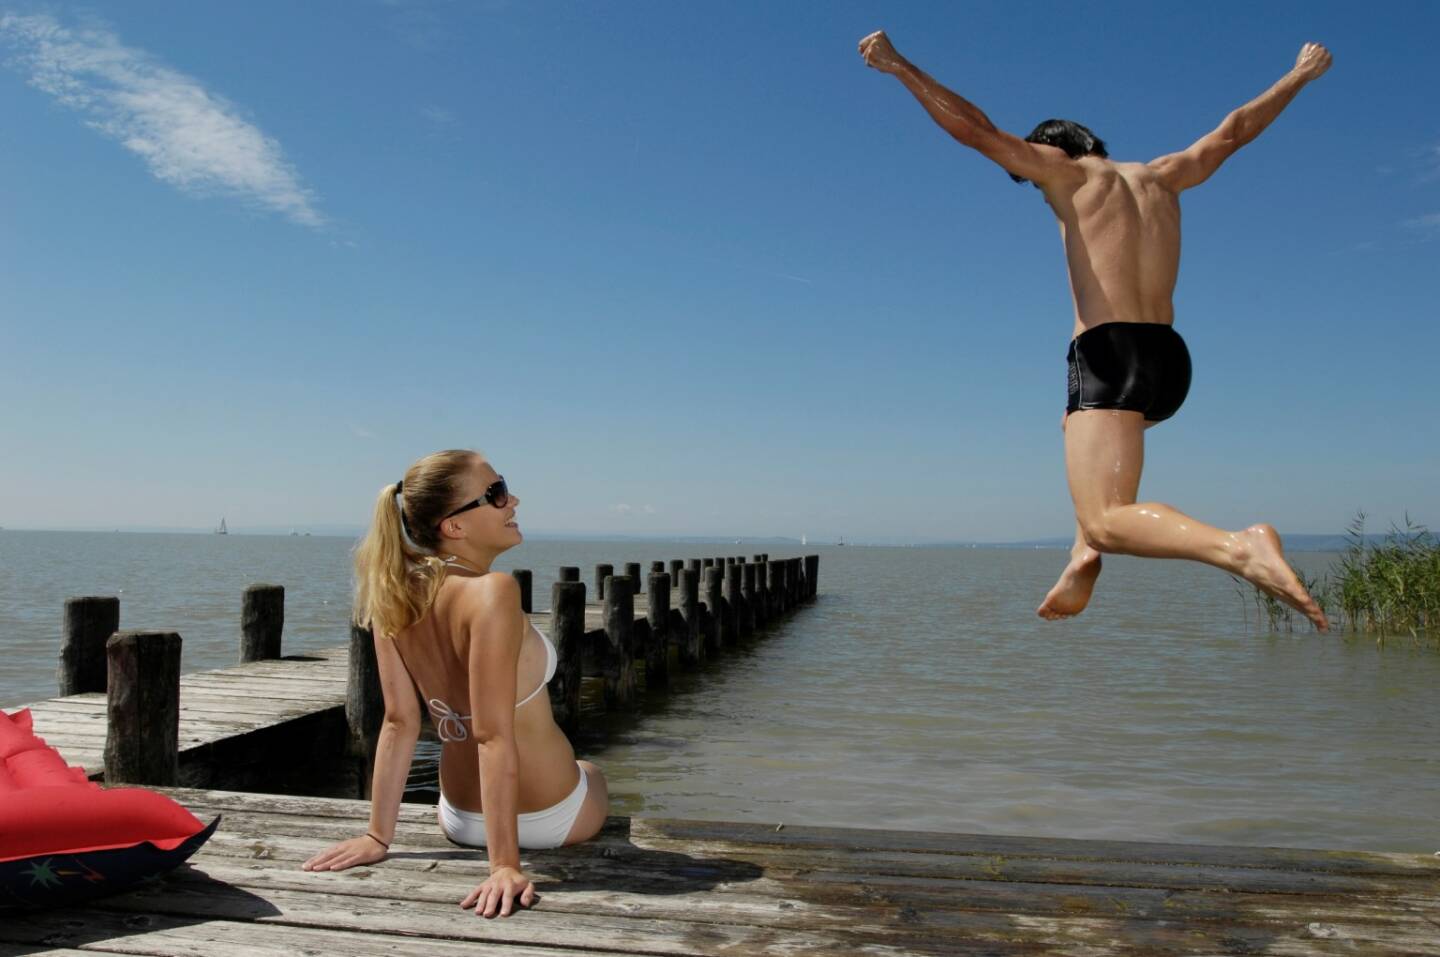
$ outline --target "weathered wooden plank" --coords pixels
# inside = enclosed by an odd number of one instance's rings
[[[882,956],[928,952],[817,930],[803,932],[717,923],[656,920],[639,913],[631,917],[566,914],[542,911],[504,920],[483,921],[452,903],[388,900],[360,909],[349,899],[318,893],[272,890],[261,898],[217,882],[203,883],[171,879],[160,885],[94,903],[96,909],[118,912],[251,921],[261,924],[315,927],[409,936],[441,936],[452,939],[538,946],[561,946],[583,951],[637,950],[647,954],[722,955],[780,952],[801,955],[852,955],[862,951]]]
[[[525,866],[543,893],[552,887],[565,893],[550,906],[578,912],[628,914],[634,911],[633,894],[661,895],[652,908],[657,915],[685,919],[691,908],[708,908],[715,919],[794,927],[808,926],[825,909],[825,921],[834,926],[858,918],[858,910],[884,913],[896,920],[905,908],[917,910],[934,928],[956,926],[963,920],[948,912],[975,911],[1061,917],[1104,917],[1298,927],[1317,921],[1375,926],[1370,936],[1387,937],[1391,926],[1406,925],[1424,931],[1423,914],[1390,902],[1280,895],[1253,895],[1222,892],[1178,893],[1166,890],[964,881],[887,879],[861,873],[775,877],[768,868],[736,866],[736,862],[674,854],[634,855],[629,861],[606,855],[545,854]],[[305,874],[297,869],[318,847],[301,839],[272,837],[256,840],[216,835],[213,849],[196,865],[213,877],[250,889],[319,887],[347,896],[445,900],[463,895],[486,876],[487,864],[473,853],[401,853],[377,866],[333,874]]]
[[[81,914],[66,912],[15,916],[0,924],[0,939],[23,943],[0,943],[0,954],[92,955],[108,953],[170,957],[368,957],[463,957],[471,954],[496,957],[554,957],[575,954],[574,950],[455,941],[433,936],[413,938],[382,934],[289,926],[266,927],[247,922],[208,920],[162,915],[133,915],[92,910]],[[80,949],[33,949],[51,942],[64,942]]]
[[[954,855],[1013,860],[1104,861],[1243,868],[1285,871],[1315,871],[1334,875],[1419,877],[1440,881],[1440,859],[1428,856],[1380,852],[1330,851],[1036,838],[932,832],[869,831],[859,829],[786,826],[778,832],[773,826],[730,822],[686,821],[658,818],[614,819],[611,828],[627,828],[627,838],[634,840],[725,844],[730,852],[775,847],[796,855],[804,849],[934,856]],[[362,821],[368,816],[368,803],[341,799],[239,794],[233,792],[174,789],[169,792],[184,804],[216,809]],[[433,821],[433,812],[423,805],[402,805],[401,819],[425,823]]]

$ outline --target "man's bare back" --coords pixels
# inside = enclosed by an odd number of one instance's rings
[[[1017,181],[1037,184],[1060,223],[1076,318],[1068,357],[1069,387],[1065,432],[1067,474],[1078,528],[1070,562],[1036,612],[1046,619],[1070,617],[1087,607],[1105,553],[1197,560],[1224,569],[1304,613],[1322,631],[1328,620],[1285,560],[1278,533],[1263,523],[1233,533],[1208,526],[1160,502],[1137,503],[1145,429],[1175,414],[1188,392],[1191,366],[1188,351],[1174,328],[1173,295],[1180,257],[1180,193],[1204,182],[1236,151],[1259,135],[1306,84],[1328,71],[1331,55],[1320,44],[1305,44],[1291,70],[1262,95],[1229,114],[1219,126],[1186,149],[1143,163],[1111,161],[1102,141],[1082,125],[1066,120],[1046,120],[1024,139],[997,128],[977,106],[943,86],[897,53],[882,30],[860,40],[859,52],[869,66],[896,77],[946,132],[1004,168]]]
[[[1147,164],[1121,163],[1089,155],[1073,162],[1085,172],[1081,181],[1066,180],[1041,188],[1060,225],[1075,310],[1075,335],[1106,322],[1173,323],[1174,317],[1172,297],[1177,278],[1180,248],[1180,198],[1162,183],[1158,174]]]

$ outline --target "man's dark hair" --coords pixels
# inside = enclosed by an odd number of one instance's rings
[[[1104,142],[1085,126],[1072,121],[1051,118],[1042,122],[1024,139],[1028,142],[1052,146],[1062,150],[1074,160],[1087,155],[1094,155],[1104,158],[1109,157]],[[1026,183],[1026,179],[1011,173],[1011,179],[1018,183]]]

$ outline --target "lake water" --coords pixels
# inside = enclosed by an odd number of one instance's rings
[[[1060,623],[1041,622],[1032,611],[1065,562],[1060,550],[821,547],[820,600],[701,674],[684,677],[640,719],[607,721],[608,744],[585,750],[608,774],[617,813],[780,823],[1429,852],[1440,850],[1440,652],[1402,639],[1387,642],[1302,631],[1275,634],[1258,626],[1253,605],[1222,572],[1186,563],[1107,558],[1095,601],[1083,617]],[[229,665],[237,656],[241,591],[261,580],[286,586],[286,653],[346,641],[352,541],[341,538],[5,532],[0,542],[0,705],[53,696],[63,600],[82,594],[119,594],[122,627],[174,629],[184,636],[184,670]],[[536,607],[545,608],[558,565],[578,564],[589,582],[594,564],[768,552],[777,558],[799,553],[774,546],[536,541],[514,550],[499,567],[534,569]],[[1309,574],[1325,570],[1335,556],[1299,552],[1295,562]]]

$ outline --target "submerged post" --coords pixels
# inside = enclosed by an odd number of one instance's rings
[[[240,663],[281,658],[285,591],[283,586],[267,584],[252,584],[244,590],[242,601],[242,633],[240,655]]]
[[[64,602],[62,642],[57,670],[57,680],[60,696],[106,691],[107,683],[107,641],[119,629],[119,597],[95,597],[72,597]]]
[[[741,565],[742,571],[742,590],[741,613],[739,632],[742,637],[748,637],[753,634],[756,625],[755,602],[755,576],[756,566],[752,563],[745,563]]]
[[[520,586],[522,611],[527,614],[533,613],[532,595],[532,585],[533,581],[531,569],[514,569],[511,574]]]
[[[679,661],[682,667],[691,667],[703,660],[703,645],[700,640],[699,590],[699,572],[692,568],[682,570],[680,603],[679,610],[684,623],[684,631],[678,643]]]
[[[742,574],[741,567],[734,564],[733,560],[725,565],[724,593],[724,613],[722,624],[722,642],[727,645],[733,645],[738,641],[742,611],[742,589],[741,584]]]
[[[772,618],[768,596],[768,564],[763,560],[763,556],[757,556],[757,560],[754,564],[756,580],[754,598],[752,609],[757,630],[767,627]]]
[[[126,784],[152,786],[175,786],[178,782],[178,736],[181,635],[171,632],[128,631],[115,633],[105,644],[108,669],[107,731],[104,749],[105,778],[107,785]]]
[[[599,600],[603,601],[606,595],[606,579],[614,575],[614,570],[613,565],[602,563],[595,566],[595,571],[596,593]]]
[[[647,581],[647,617],[650,631],[645,657],[646,689],[667,686],[669,681],[668,664],[669,660],[668,651],[670,636],[670,576],[662,571],[652,571]],[[663,568],[663,563],[656,563]]]
[[[607,646],[603,659],[604,699],[607,707],[630,708],[638,699],[633,666],[633,628],[634,624],[633,581],[626,576],[611,576],[605,580],[604,615]]]
[[[717,654],[721,644],[723,612],[722,595],[723,569],[713,565],[705,569],[703,584],[704,599],[707,611],[704,639],[707,654]]]
[[[585,585],[578,581],[557,581],[552,587],[550,637],[557,650],[558,661],[556,674],[549,687],[553,712],[557,724],[569,735],[578,730],[580,710],[583,648],[585,629]]]

